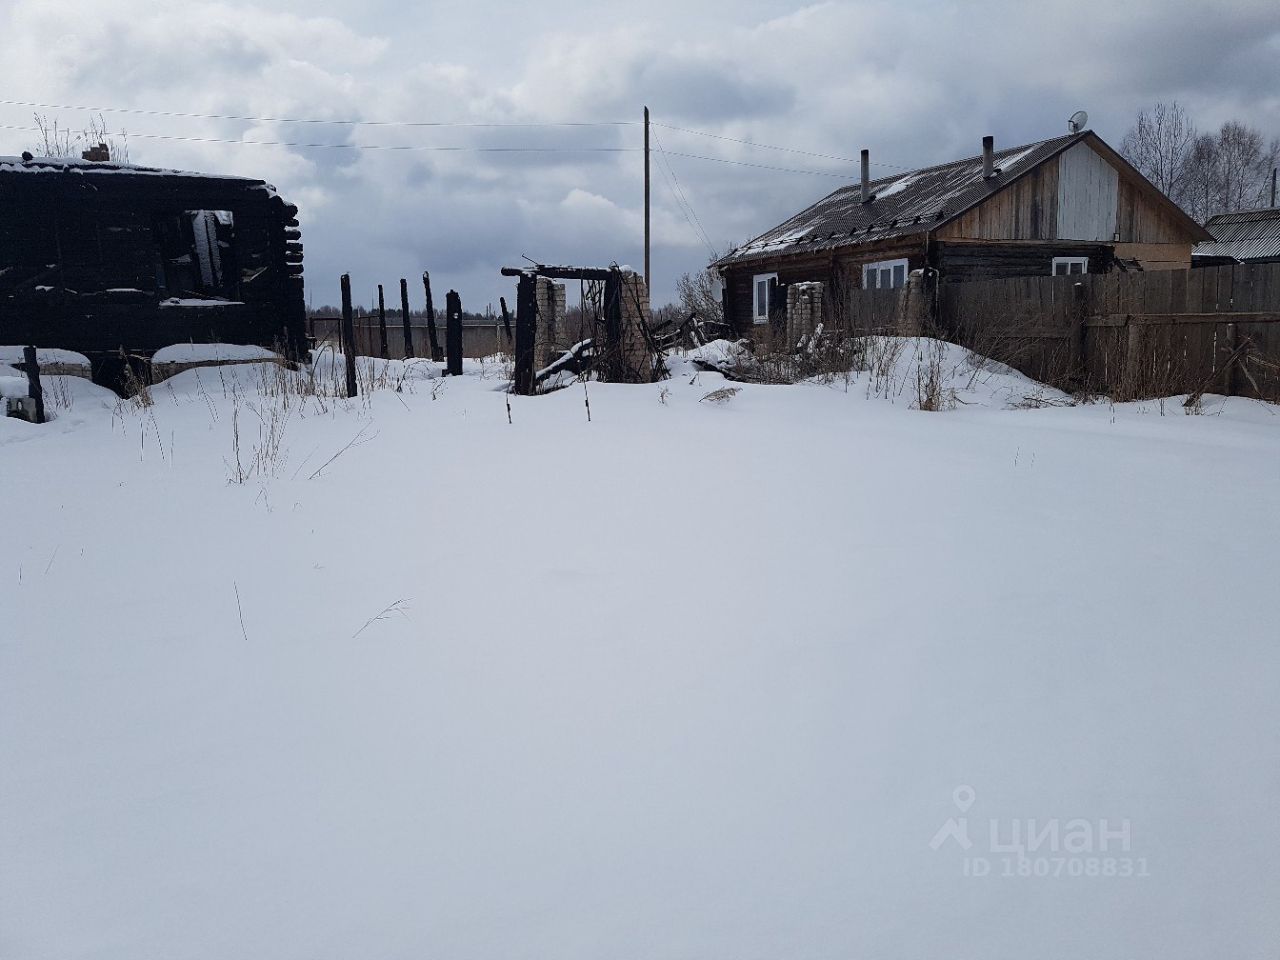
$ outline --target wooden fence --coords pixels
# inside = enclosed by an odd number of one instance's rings
[[[1280,402],[1280,264],[1241,264],[1188,270],[1025,278],[941,284],[933,291],[927,323],[943,336],[1010,365],[1045,383],[1107,393],[1121,399],[1201,392],[1240,395]],[[908,333],[919,314],[906,291],[855,291],[845,301],[846,316],[854,332],[896,329]]]
[[[470,358],[485,357],[512,350],[506,339],[501,320],[491,323],[463,325],[463,356]],[[380,334],[377,317],[361,316],[353,322],[358,355],[376,357],[380,355]],[[341,317],[313,317],[308,320],[309,335],[318,343],[329,340],[335,343],[340,342]],[[403,359],[403,329],[398,312],[389,312],[387,318],[388,357],[392,359]],[[427,358],[431,356],[428,329],[425,319],[411,321],[411,333],[415,358]],[[443,351],[445,345],[445,320],[442,316],[436,323],[438,344]]]

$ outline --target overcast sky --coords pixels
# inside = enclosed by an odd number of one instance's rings
[[[1076,1],[1072,3],[838,2],[805,5],[757,0],[650,0],[644,4],[543,2],[282,0],[274,3],[0,0],[0,51],[6,100],[235,116],[476,124],[627,123],[596,126],[410,126],[230,121],[104,112],[111,128],[127,130],[133,162],[263,177],[300,206],[309,297],[316,305],[338,301],[338,273],[350,271],[358,298],[367,302],[374,285],[431,270],[436,289],[457,288],[467,309],[481,310],[509,288],[497,270],[520,261],[642,264],[642,106],[650,105],[664,156],[654,152],[654,303],[672,298],[676,276],[708,262],[708,249],[743,243],[856,175],[855,163],[735,143],[669,127],[851,159],[865,146],[878,164],[914,167],[976,154],[986,132],[1002,147],[1060,135],[1071,112],[1086,108],[1093,128],[1117,146],[1137,107],[1162,99],[1181,99],[1204,127],[1235,116],[1280,135],[1280,2]],[[29,149],[32,107],[0,104],[0,154]],[[408,146],[413,150],[349,149],[166,140],[154,136],[250,141]],[[539,147],[541,152],[445,152],[419,147]],[[84,126],[84,111],[42,109],[70,126]],[[743,163],[821,172],[786,172]],[[693,214],[674,196],[677,183]]]

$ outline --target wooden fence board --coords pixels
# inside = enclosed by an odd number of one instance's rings
[[[1082,375],[1086,384],[1120,397],[1150,396],[1191,392],[1221,373],[1223,389],[1280,402],[1280,264],[1228,265],[1188,270],[1059,277],[1029,277],[944,284],[937,290],[935,322],[943,335],[1049,383],[1079,387]],[[846,326],[854,333],[899,332],[901,299],[897,291],[848,290],[843,297]],[[1082,285],[1087,316],[1083,332],[1083,365],[1072,337],[1076,305],[1074,288]],[[1237,343],[1250,343],[1246,377],[1223,365]]]

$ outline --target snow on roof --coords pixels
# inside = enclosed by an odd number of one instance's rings
[[[720,267],[778,252],[799,253],[870,242],[927,231],[984,199],[991,193],[1090,134],[1087,131],[995,152],[996,176],[989,181],[983,178],[983,157],[978,156],[883,178],[870,183],[870,200],[863,204],[860,184],[845,185],[777,227],[755,238],[716,263]]]
[[[0,173],[106,175],[175,176],[231,181],[259,186],[274,194],[276,188],[260,179],[220,174],[211,174],[175,169],[143,166],[112,161],[92,161],[74,158],[34,157],[27,161],[22,156],[0,156]]]

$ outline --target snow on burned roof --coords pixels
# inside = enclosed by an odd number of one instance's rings
[[[990,182],[983,179],[981,155],[875,180],[870,185],[871,201],[863,203],[860,183],[842,187],[795,216],[717,261],[719,267],[779,253],[803,253],[871,242],[927,231],[955,216],[1089,134],[1082,132],[995,152],[995,165],[999,172]]]
[[[75,158],[37,157],[27,160],[20,156],[0,156],[0,174],[18,173],[25,174],[126,175],[183,177],[210,180],[223,180],[261,186],[274,194],[275,188],[261,179],[229,175],[211,174],[175,169],[143,166],[112,161],[92,161]]]

